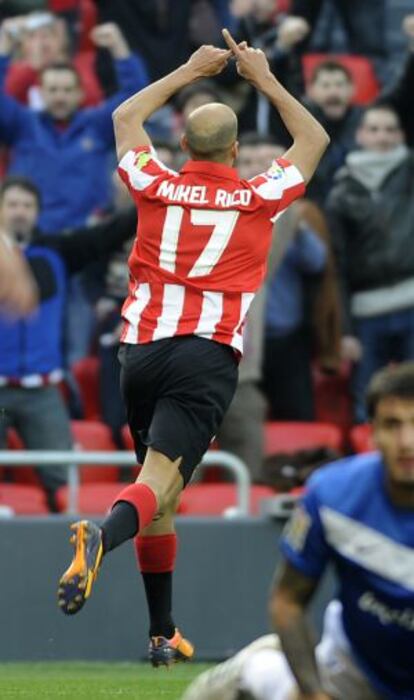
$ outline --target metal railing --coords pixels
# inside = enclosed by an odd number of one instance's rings
[[[135,453],[131,451],[116,451],[112,452],[100,451],[46,451],[38,450],[26,451],[10,450],[6,451],[0,450],[0,465],[16,468],[30,465],[43,466],[68,466],[68,498],[67,513],[75,515],[78,511],[78,502],[79,480],[78,466],[82,465],[92,467],[117,465],[121,467],[133,467],[137,466]],[[245,463],[235,455],[222,451],[212,451],[205,454],[198,469],[213,466],[220,466],[231,472],[235,479],[237,496],[237,507],[230,512],[233,517],[250,515],[250,493],[251,481],[249,472]]]

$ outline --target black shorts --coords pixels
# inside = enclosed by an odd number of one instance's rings
[[[121,391],[125,402],[128,422],[134,442],[137,459],[141,465],[144,460],[149,445],[172,460],[182,457],[180,471],[186,485],[210,444],[219,427],[236,389],[238,374],[238,362],[231,347],[200,337],[190,335],[164,339],[141,345],[123,344],[118,352],[121,365]]]

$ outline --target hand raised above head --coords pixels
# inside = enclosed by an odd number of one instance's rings
[[[253,48],[248,46],[247,42],[237,43],[227,29],[223,29],[222,33],[226,43],[236,60],[237,71],[241,77],[259,87],[261,80],[271,74],[269,64],[266,56],[262,50]]]
[[[221,72],[227,64],[228,61],[231,55],[231,51],[229,50],[219,48],[209,45],[203,45],[192,54],[186,65],[195,72],[196,77],[206,77],[213,76]]]
[[[96,25],[91,31],[90,36],[94,44],[99,48],[104,48],[110,51],[114,58],[125,58],[130,52],[128,44],[124,35],[120,27],[115,22],[108,22],[106,23]]]

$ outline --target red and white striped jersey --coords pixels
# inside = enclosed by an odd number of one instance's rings
[[[126,152],[119,165],[119,174],[129,189],[138,209],[137,235],[129,258],[130,278],[129,293],[122,310],[125,325],[121,340],[128,343],[144,343],[178,335],[193,334],[227,344],[242,352],[242,332],[246,314],[253,298],[264,278],[274,219],[305,191],[303,179],[297,168],[284,159],[275,159],[268,171],[248,181],[241,179],[234,168],[208,161],[188,161],[179,173],[171,170],[158,160],[154,151],[146,145]]]

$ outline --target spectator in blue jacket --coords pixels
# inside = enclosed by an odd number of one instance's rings
[[[114,24],[106,24],[95,27],[92,33],[92,38],[97,47],[108,49],[114,61],[119,87],[118,91],[98,107],[81,109],[82,93],[78,74],[70,64],[63,63],[49,66],[41,74],[41,88],[45,109],[41,112],[37,112],[22,105],[4,93],[4,82],[16,36],[16,19],[3,21],[0,31],[0,141],[12,148],[9,173],[30,177],[39,189],[42,201],[42,211],[39,223],[43,232],[52,233],[66,228],[84,225],[91,214],[108,206],[111,190],[108,156],[113,149],[112,111],[125,99],[146,85],[148,79],[143,61],[136,55],[132,54],[120,29]]]
[[[105,222],[88,229],[82,228],[65,235],[42,236],[37,228],[40,200],[38,190],[30,181],[19,177],[8,177],[0,187],[0,225],[11,245],[20,247],[38,290],[39,306],[30,316],[17,320],[0,313],[0,405],[2,412],[0,423],[0,448],[5,447],[7,426],[14,426],[28,449],[71,449],[72,444],[69,417],[58,386],[63,377],[62,337],[63,333],[63,316],[69,275],[80,270],[90,262],[121,248],[124,242],[134,235],[136,224],[135,209],[131,208]],[[54,467],[41,467],[39,477],[48,497],[49,504],[53,509],[55,492],[65,481],[65,471]]]
[[[41,89],[45,111],[38,112],[23,106],[4,92],[4,82],[10,58],[20,27],[18,18],[4,21],[0,31],[0,141],[12,148],[9,173],[30,177],[40,191],[42,206],[39,224],[43,233],[54,233],[66,229],[85,225],[92,213],[108,208],[111,196],[111,172],[107,158],[113,149],[112,111],[126,98],[142,88],[147,83],[147,74],[142,60],[132,54],[120,29],[114,24],[103,24],[94,28],[92,38],[97,47],[109,49],[116,68],[119,91],[96,108],[81,109],[82,93],[77,72],[69,63],[50,65],[41,73]],[[93,279],[85,289],[85,274],[72,278],[66,323],[66,364],[70,366],[88,353],[94,325],[94,317],[90,298]]]
[[[29,314],[36,308],[37,302],[37,295],[35,286],[27,266],[20,256],[12,247],[0,229],[0,308],[9,312],[16,317],[25,316]]]

